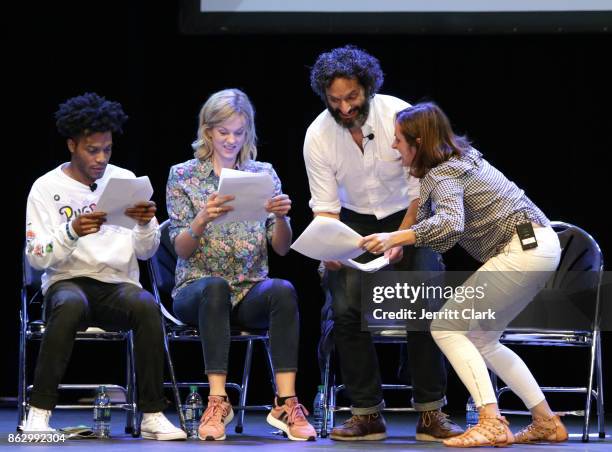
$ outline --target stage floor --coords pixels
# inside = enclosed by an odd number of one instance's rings
[[[145,447],[150,450],[171,451],[195,450],[200,447],[214,447],[218,450],[239,450],[243,452],[255,451],[316,450],[364,451],[369,450],[412,450],[449,449],[438,443],[424,443],[415,441],[414,432],[417,418],[414,413],[384,415],[387,421],[389,438],[385,441],[367,442],[339,442],[326,439],[319,439],[314,442],[293,442],[273,433],[275,429],[266,423],[264,414],[247,414],[243,434],[234,434],[233,423],[228,427],[228,440],[216,442],[186,441],[169,442],[145,440],[132,437],[124,433],[124,413],[113,412],[112,427],[112,438],[106,441],[94,440],[72,440],[57,444],[17,444],[9,442],[8,435],[15,433],[16,409],[0,409],[0,448],[35,448],[39,451],[68,447],[78,451],[92,448],[107,452],[132,450]],[[549,445],[511,446],[512,450],[526,450],[534,452],[539,450],[571,452],[576,451],[606,451],[612,449],[612,418],[608,417],[606,427],[608,434],[606,439],[600,439],[592,434],[590,443],[581,443],[581,418],[573,418],[568,421],[571,437],[569,441],[563,444]],[[71,411],[55,410],[51,419],[51,424],[54,428],[83,424],[88,425],[91,421],[91,413],[87,411]],[[516,431],[529,420],[525,417],[510,417],[512,430]],[[176,413],[167,410],[166,414],[173,422],[177,423]],[[455,415],[454,419],[459,422],[465,421],[462,415]]]

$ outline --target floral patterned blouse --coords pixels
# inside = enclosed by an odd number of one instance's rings
[[[224,278],[230,284],[232,305],[236,305],[255,284],[266,279],[268,274],[267,243],[271,241],[275,218],[271,213],[265,221],[236,222],[207,225],[198,247],[188,259],[178,258],[176,272],[175,288],[172,293],[173,298],[185,286],[201,278],[214,276]],[[183,231],[188,229],[192,221],[200,210],[205,207],[208,197],[218,189],[219,178],[214,172],[212,160],[193,159],[171,167],[166,189],[167,209],[171,222],[169,230],[171,242]],[[238,170],[250,172],[266,172],[271,175],[275,186],[274,196],[281,194],[281,183],[271,164],[257,161],[246,161]]]

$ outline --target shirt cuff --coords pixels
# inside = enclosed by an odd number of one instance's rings
[[[65,234],[69,242],[75,242],[77,241],[79,237],[77,233],[75,231],[72,224],[72,221],[69,221],[65,223]]]
[[[314,201],[312,198],[309,202],[309,206],[314,213],[328,212],[333,213],[340,213],[341,209],[341,205],[339,201],[330,202],[326,202]]]
[[[134,231],[140,233],[145,233],[150,232],[158,227],[158,223],[156,217],[154,217],[145,225],[141,225],[137,222],[134,228]]]
[[[423,240],[423,234],[420,232],[418,227],[414,227],[418,225],[418,223],[409,228],[410,229],[414,232],[415,236],[415,242],[413,246],[418,247],[425,247],[426,245]]]

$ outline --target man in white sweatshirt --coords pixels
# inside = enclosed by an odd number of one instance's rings
[[[46,327],[37,361],[29,411],[24,428],[25,432],[50,431],[49,419],[58,397],[57,388],[63,376],[70,357],[76,332],[94,326],[110,329],[133,329],[138,385],[138,406],[144,414],[141,429],[143,438],[163,440],[186,439],[186,434],[168,421],[162,411],[166,406],[163,390],[163,336],[160,316],[153,296],[140,286],[138,259],[149,259],[160,244],[155,202],[143,201],[126,210],[124,214],[137,221],[133,229],[106,224],[106,213],[95,210],[98,200],[110,178],[135,178],[132,172],[109,164],[114,133],[120,133],[127,118],[119,103],[110,101],[93,93],[87,93],[62,103],[55,115],[58,132],[66,138],[71,157],[69,161],[50,171],[35,181],[28,196],[26,220],[26,257],[35,269],[43,270],[42,287]]]

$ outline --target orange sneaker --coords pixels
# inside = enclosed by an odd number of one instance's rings
[[[208,398],[208,405],[201,418],[198,433],[199,439],[209,441],[215,440],[218,441],[226,439],[225,426],[230,423],[234,415],[231,404],[226,399],[226,397],[209,395]]]
[[[518,443],[556,442],[562,442],[568,440],[568,433],[565,427],[561,421],[559,415],[555,415],[550,418],[534,417],[532,423],[515,434],[515,442]]]
[[[309,414],[305,407],[299,403],[297,397],[291,397],[286,399],[282,406],[277,406],[278,398],[274,399],[274,407],[267,417],[267,422],[271,425],[285,432],[290,440],[299,441],[314,441],[316,438],[316,431],[305,417]]]

